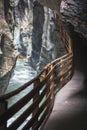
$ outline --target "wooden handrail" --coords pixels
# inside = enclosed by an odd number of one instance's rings
[[[48,63],[48,65],[45,66],[43,70],[39,75],[31,80],[31,81],[28,82],[23,85],[20,87],[18,89],[14,90],[14,91],[10,92],[0,97],[0,101],[6,100],[10,98],[13,96],[17,95],[19,93],[35,82],[37,79],[39,79],[41,76],[51,65],[56,64],[57,62],[59,63],[56,65],[61,64],[62,62],[65,62],[67,60],[67,58],[69,58],[69,56],[72,57],[73,54],[71,53],[70,54],[66,54],[63,56],[51,62],[51,63]],[[63,59],[61,63],[60,59]],[[44,78],[44,81],[47,77]],[[66,59],[64,60],[64,59]]]
[[[17,95],[19,93],[25,89],[36,81],[42,74],[45,70],[45,68],[39,75],[26,83],[20,87],[13,91],[1,96],[0,99],[0,101],[6,100],[12,97],[13,96]]]
[[[24,127],[23,129],[25,129],[27,125],[28,126],[30,127],[30,126],[34,129],[39,128],[41,123],[42,123],[45,118],[45,114],[44,112],[46,108],[46,114],[49,113],[49,110],[52,109],[53,104],[51,102],[52,100],[52,95],[54,95],[54,91],[59,88],[59,83],[62,88],[62,86],[61,84],[67,83],[70,79],[71,78],[72,66],[72,53],[70,53],[63,56],[62,57],[55,60],[50,63],[45,67],[44,68],[42,72],[37,77],[30,81],[25,84],[18,89],[11,92],[0,97],[0,102],[4,102],[10,98],[16,95],[20,92],[28,87],[32,84],[37,83],[37,82],[38,78],[40,82],[37,84],[36,85],[36,87],[32,87],[34,88],[22,98],[14,104],[3,113],[0,117],[0,126],[1,126],[5,123],[15,114],[30,101],[34,97],[37,92],[40,92],[38,94],[37,100],[34,101],[23,113],[23,114],[18,117],[7,129],[8,130],[10,130],[14,128],[17,129],[26,119],[29,115],[33,113],[37,106],[38,104],[38,110],[35,115],[31,119]],[[34,121],[36,117],[38,119],[41,113],[42,113],[42,116],[40,120],[38,120],[38,122],[37,126],[34,126]],[[45,98],[45,100],[44,101],[40,107],[39,105],[43,98],[44,96]],[[41,80],[41,75],[43,75],[44,74],[43,80],[42,78]],[[47,101],[52,104],[49,104],[51,105],[46,104]],[[42,106],[44,106],[43,110],[42,112],[41,111]],[[28,124],[30,123],[29,122],[32,122],[32,126]],[[67,77],[64,75],[69,75],[69,77],[65,78]],[[55,80],[56,81],[57,79],[58,83],[56,84]],[[40,91],[43,89],[43,90],[41,93]],[[39,109],[40,111],[38,115],[38,113]],[[55,74],[55,70],[56,72],[56,77]],[[43,104],[45,104],[47,105],[45,106]],[[63,79],[62,81],[60,80]],[[70,72],[70,76],[69,74]],[[46,73],[47,72],[49,73]],[[33,119],[34,117],[34,120]]]
[[[57,15],[56,14],[55,21],[56,27],[59,33],[61,41],[62,41],[62,43],[64,46],[67,52],[68,53],[72,52],[72,43],[71,45],[72,41],[69,35],[66,31],[64,27],[63,26],[62,22],[59,16]]]
[[[61,59],[65,59],[69,56],[71,56],[72,58],[73,53],[71,52],[69,53],[68,53],[58,58],[51,62],[47,64],[44,68],[45,69],[54,64],[57,62],[60,62]]]

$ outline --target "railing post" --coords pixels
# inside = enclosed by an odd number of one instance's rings
[[[6,113],[7,107],[7,102],[5,101],[1,101],[0,104],[0,117],[5,111]],[[0,130],[6,130],[7,122],[4,123],[4,124],[0,126]]]
[[[46,84],[46,87],[49,87],[47,90],[46,95],[46,100],[50,91],[50,85],[49,80],[48,80]],[[46,76],[48,74],[49,70],[47,68],[46,72]],[[47,101],[50,102],[50,99]],[[48,104],[48,103],[47,102],[47,104]]]
[[[36,88],[40,83],[40,79],[38,78],[34,83],[33,87]],[[33,111],[32,116],[32,117],[35,116],[36,112],[37,113],[39,109],[39,104],[37,104],[37,106],[35,110]],[[37,100],[39,97],[39,90],[35,95],[33,99],[33,102]],[[34,123],[34,127],[33,125],[32,130],[34,129],[38,122],[38,117]]]
[[[57,86],[59,81],[58,78],[59,66],[58,68],[57,63],[55,64],[54,62],[53,65],[53,66],[57,65],[56,66],[53,72],[54,80],[54,92],[55,92],[58,86]],[[60,63],[60,60],[59,61]]]
[[[51,88],[50,88],[53,92],[51,96],[51,100],[52,106],[53,108],[54,99],[54,95],[55,87],[54,74],[54,70],[53,70],[52,75],[50,81],[51,79]],[[54,65],[55,64],[51,65],[51,70],[52,70],[54,66]]]
[[[49,110],[53,109],[52,108],[53,101],[54,97],[54,89],[53,76],[53,72],[49,79],[47,83],[46,87],[49,87],[46,94],[46,97],[48,97],[48,96],[52,89],[53,91],[53,92],[49,98],[48,103],[48,105],[50,101],[50,109]],[[51,65],[50,68],[51,71],[53,69],[53,65]],[[48,70],[45,72],[48,73],[50,71]]]

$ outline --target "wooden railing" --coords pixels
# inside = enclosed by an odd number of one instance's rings
[[[22,130],[37,130],[43,126],[43,123],[49,115],[52,109],[54,101],[55,92],[59,90],[62,87],[70,80],[72,73],[72,53],[69,53],[65,55],[48,64],[43,70],[40,75],[37,76],[37,77],[30,81],[25,84],[16,90],[13,91],[7,94],[0,97],[0,104],[5,108],[0,116],[0,130],[16,130],[25,122],[24,127],[23,125]],[[20,92],[29,87],[31,87],[32,84],[33,86],[33,87],[31,91],[30,91],[18,101],[9,108],[7,108],[8,103],[8,99],[9,99],[20,93]],[[7,127],[7,121],[11,118],[23,108],[27,103],[31,101],[32,100],[31,106],[30,104],[25,111]],[[32,115],[28,121],[27,118],[31,115]]]
[[[70,37],[69,34],[68,34],[63,26],[62,22],[59,16],[57,14],[55,17],[55,21],[56,27],[59,33],[62,43],[64,46],[67,52],[67,53],[72,52],[72,42]]]

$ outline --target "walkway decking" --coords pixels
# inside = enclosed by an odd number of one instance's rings
[[[84,91],[84,86],[82,85],[84,82],[84,78],[82,74],[76,72],[71,81],[60,90],[56,96],[53,110],[45,126],[44,130],[87,130],[87,94],[85,90]]]

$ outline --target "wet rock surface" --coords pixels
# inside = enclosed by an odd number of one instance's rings
[[[38,70],[41,71],[46,64],[59,57],[65,54],[66,52],[62,44],[60,37],[56,28],[56,26],[54,16],[54,12],[48,8],[44,7],[45,15],[44,13],[45,17],[45,18],[43,30],[42,42],[42,46],[41,51],[40,58],[38,66]]]
[[[12,71],[13,71],[13,66],[15,65],[16,57],[14,51],[15,53],[14,48],[13,41],[13,37],[11,29],[9,25],[8,19],[7,18],[5,14],[7,13],[6,10],[7,12],[7,8],[4,9],[4,1],[2,0],[0,2],[0,95],[4,93],[4,91],[5,91],[10,79]],[[8,10],[10,9],[8,6]]]
[[[32,47],[31,58],[28,59],[33,61],[31,61],[33,65],[36,65],[39,61],[40,54],[42,45],[42,36],[43,32],[44,18],[44,9],[42,5],[36,1],[33,3],[33,24],[32,39]]]
[[[14,24],[15,22],[14,27],[14,44],[16,49],[19,54],[21,53],[22,55],[27,56],[29,53],[30,55],[28,48],[29,50],[29,47],[31,42],[32,28],[33,16],[32,7],[33,9],[31,1],[19,0],[18,0],[14,2],[14,18],[15,16]]]
[[[75,32],[79,33],[81,35],[86,38],[87,38],[87,1],[85,0],[53,0],[55,1],[51,0],[52,1],[48,0],[37,0],[44,5],[49,6],[49,8],[54,9],[58,14],[61,13],[60,17],[64,23],[65,24],[66,22],[66,24],[70,23],[73,27]]]
[[[70,23],[73,27],[75,32],[79,33],[79,35],[81,35],[85,38],[87,38],[87,1],[83,0],[85,1],[75,0],[77,1],[73,0],[64,0],[63,2],[62,0],[61,6],[61,10],[60,11],[62,15],[62,18],[63,22],[67,23],[66,24]]]

